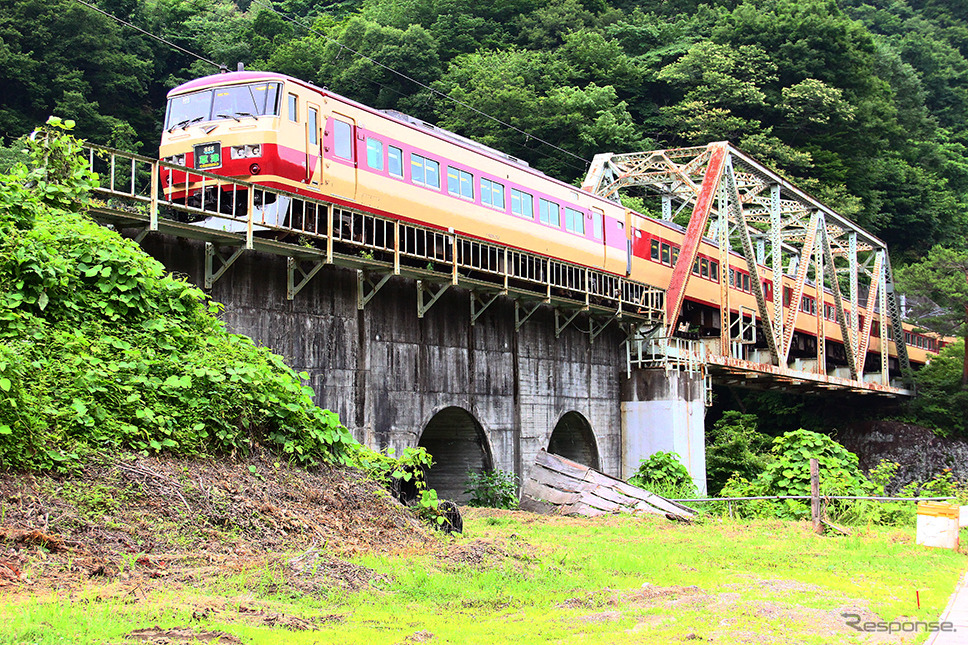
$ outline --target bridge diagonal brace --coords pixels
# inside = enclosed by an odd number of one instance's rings
[[[303,270],[300,261],[295,258],[289,257],[287,260],[287,299],[291,301],[326,264],[324,260],[316,261],[308,272]],[[298,284],[296,283],[297,271],[300,276]]]
[[[436,293],[433,293],[433,286],[428,284],[421,280],[417,280],[417,312],[418,318],[423,318],[424,314],[430,309],[451,285],[451,283],[447,283],[440,286]],[[432,293],[430,300],[425,302],[425,293],[429,291]]]
[[[607,328],[612,321],[618,319],[619,316],[617,312],[606,319],[602,323],[598,324],[593,316],[589,320],[589,328],[590,344],[594,344],[595,339]]]
[[[493,304],[502,293],[498,292],[493,294],[490,298],[482,298],[475,293],[471,293],[470,304],[471,313],[470,322],[471,326],[475,325],[477,320],[490,305]]]
[[[515,331],[519,332],[521,328],[524,324],[540,306],[540,302],[535,303],[529,310],[527,306],[520,303],[522,302],[515,300]],[[525,312],[522,317],[521,313],[523,310]]]
[[[204,283],[206,291],[212,289],[213,285],[238,258],[245,251],[245,247],[239,247],[226,258],[222,254],[220,249],[214,244],[210,242],[206,242],[205,249],[205,279]],[[216,270],[216,259],[218,262],[218,267]]]
[[[358,310],[363,310],[376,294],[386,283],[390,278],[392,274],[385,274],[379,281],[374,282],[367,273],[361,270],[357,270],[357,300]]]
[[[555,316],[555,338],[558,339],[560,335],[575,319],[581,311],[577,310],[570,316],[566,317],[560,313],[560,309],[556,308],[554,309]],[[562,318],[565,322],[561,322]]]
[[[144,228],[140,229],[138,233],[132,238],[134,242],[140,245],[145,238],[148,234],[150,232],[157,230],[157,224],[153,230],[150,225]]]

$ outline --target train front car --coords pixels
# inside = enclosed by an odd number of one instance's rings
[[[280,116],[287,77],[266,72],[233,72],[200,78],[178,86],[169,92],[166,115],[159,153],[162,161],[233,179],[254,182],[270,187],[289,188],[288,175],[293,172],[280,153]],[[166,200],[213,213],[243,215],[248,201],[247,191],[231,185],[220,186],[214,178],[161,165],[160,178]]]

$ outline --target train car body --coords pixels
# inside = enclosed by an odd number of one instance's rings
[[[374,109],[297,79],[269,72],[234,72],[199,78],[171,90],[159,155],[167,162],[292,192],[380,215],[417,223],[521,249],[664,288],[668,286],[684,235],[682,227],[634,213],[613,202],[552,178],[503,153],[399,113]],[[730,316],[741,317],[757,310],[744,257],[730,252],[729,268],[720,267],[720,251],[711,240],[703,240],[686,293],[686,305],[681,320],[699,335],[718,336],[721,280],[728,279]],[[840,366],[836,345],[844,345],[831,294],[808,284],[795,323],[794,357],[810,355],[810,339],[822,335],[830,349],[828,371]],[[187,172],[163,167],[161,181],[167,200],[211,200]],[[767,301],[783,297],[786,312],[794,276],[783,275],[777,284],[769,267],[759,265]],[[938,348],[938,340],[906,330],[911,363],[924,364]],[[880,353],[880,333],[872,328],[869,353]],[[896,357],[894,342],[890,342],[889,353]],[[860,306],[858,316],[872,315]]]

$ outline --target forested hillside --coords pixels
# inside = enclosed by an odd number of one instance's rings
[[[917,258],[935,243],[963,239],[968,231],[968,127],[968,2],[964,0],[851,0],[639,1],[617,0],[343,0],[335,3],[304,0],[89,0],[103,10],[216,63],[292,74],[380,108],[396,108],[524,158],[542,170],[570,181],[581,177],[594,153],[701,144],[726,139],[789,176],[830,205],[882,236],[891,246],[895,260]],[[95,141],[155,154],[166,90],[187,79],[216,71],[215,67],[120,24],[75,0],[0,0],[0,132],[6,146],[54,113],[77,120],[79,134]],[[534,136],[530,137],[482,115],[481,111]],[[560,152],[537,140],[544,139],[577,156]]]

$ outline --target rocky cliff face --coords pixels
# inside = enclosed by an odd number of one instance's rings
[[[968,481],[968,444],[965,440],[940,437],[927,428],[896,421],[874,421],[858,423],[849,429],[838,432],[835,438],[849,450],[858,455],[861,467],[866,471],[874,467],[882,460],[894,461],[900,465],[897,475],[889,487],[891,493],[911,481],[926,481],[946,469],[951,469],[953,476],[960,481]]]

